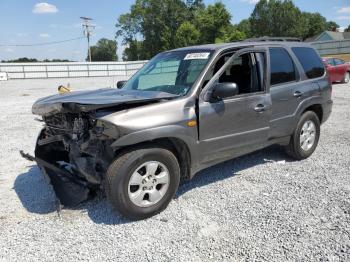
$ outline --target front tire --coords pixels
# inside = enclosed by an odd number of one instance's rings
[[[317,146],[319,140],[320,134],[320,121],[317,115],[312,111],[307,111],[302,115],[290,140],[289,145],[285,148],[288,155],[298,160],[306,159],[314,152]]]
[[[150,147],[136,148],[134,150],[125,152],[114,161],[107,170],[106,179],[106,191],[107,197],[114,208],[118,210],[123,215],[131,219],[144,219],[152,216],[160,212],[165,209],[176,193],[180,179],[180,169],[177,159],[172,152],[165,148],[159,147]]]
[[[342,82],[343,83],[349,83],[350,81],[350,72],[346,72],[344,76],[344,78]]]

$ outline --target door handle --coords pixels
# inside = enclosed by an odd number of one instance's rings
[[[262,112],[266,110],[266,106],[262,104],[259,104],[253,109],[257,112]]]
[[[295,91],[293,95],[294,97],[298,98],[302,96],[303,94],[303,93],[299,91]]]

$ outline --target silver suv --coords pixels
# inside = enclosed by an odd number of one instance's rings
[[[332,106],[331,93],[332,87],[321,59],[312,47],[304,43],[284,41],[249,41],[224,44],[187,47],[161,53],[152,59],[128,81],[117,82],[118,89],[113,88],[56,95],[38,100],[32,107],[33,113],[41,116],[45,124],[38,138],[35,151],[35,157],[22,153],[27,159],[35,160],[44,173],[49,177],[58,198],[63,205],[71,206],[79,203],[98,191],[104,191],[112,206],[128,217],[134,219],[147,218],[165,209],[175,194],[181,179],[189,179],[200,170],[232,158],[275,144],[284,146],[288,154],[298,160],[307,158],[315,151],[320,135],[320,126],[330,115]]]

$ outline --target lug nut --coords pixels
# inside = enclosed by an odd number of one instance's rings
[[[148,179],[151,179],[153,177],[150,175],[149,174]]]
[[[143,191],[147,190],[147,187],[143,187]]]
[[[146,180],[144,178],[142,181],[142,184],[145,184],[146,182]]]
[[[153,183],[154,183],[158,180],[155,179],[153,179]]]
[[[151,190],[153,189],[153,186],[152,186],[148,189]]]

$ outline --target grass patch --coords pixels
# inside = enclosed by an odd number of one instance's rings
[[[350,62],[350,54],[337,54],[335,55],[324,55],[321,57],[328,57],[337,58]]]

